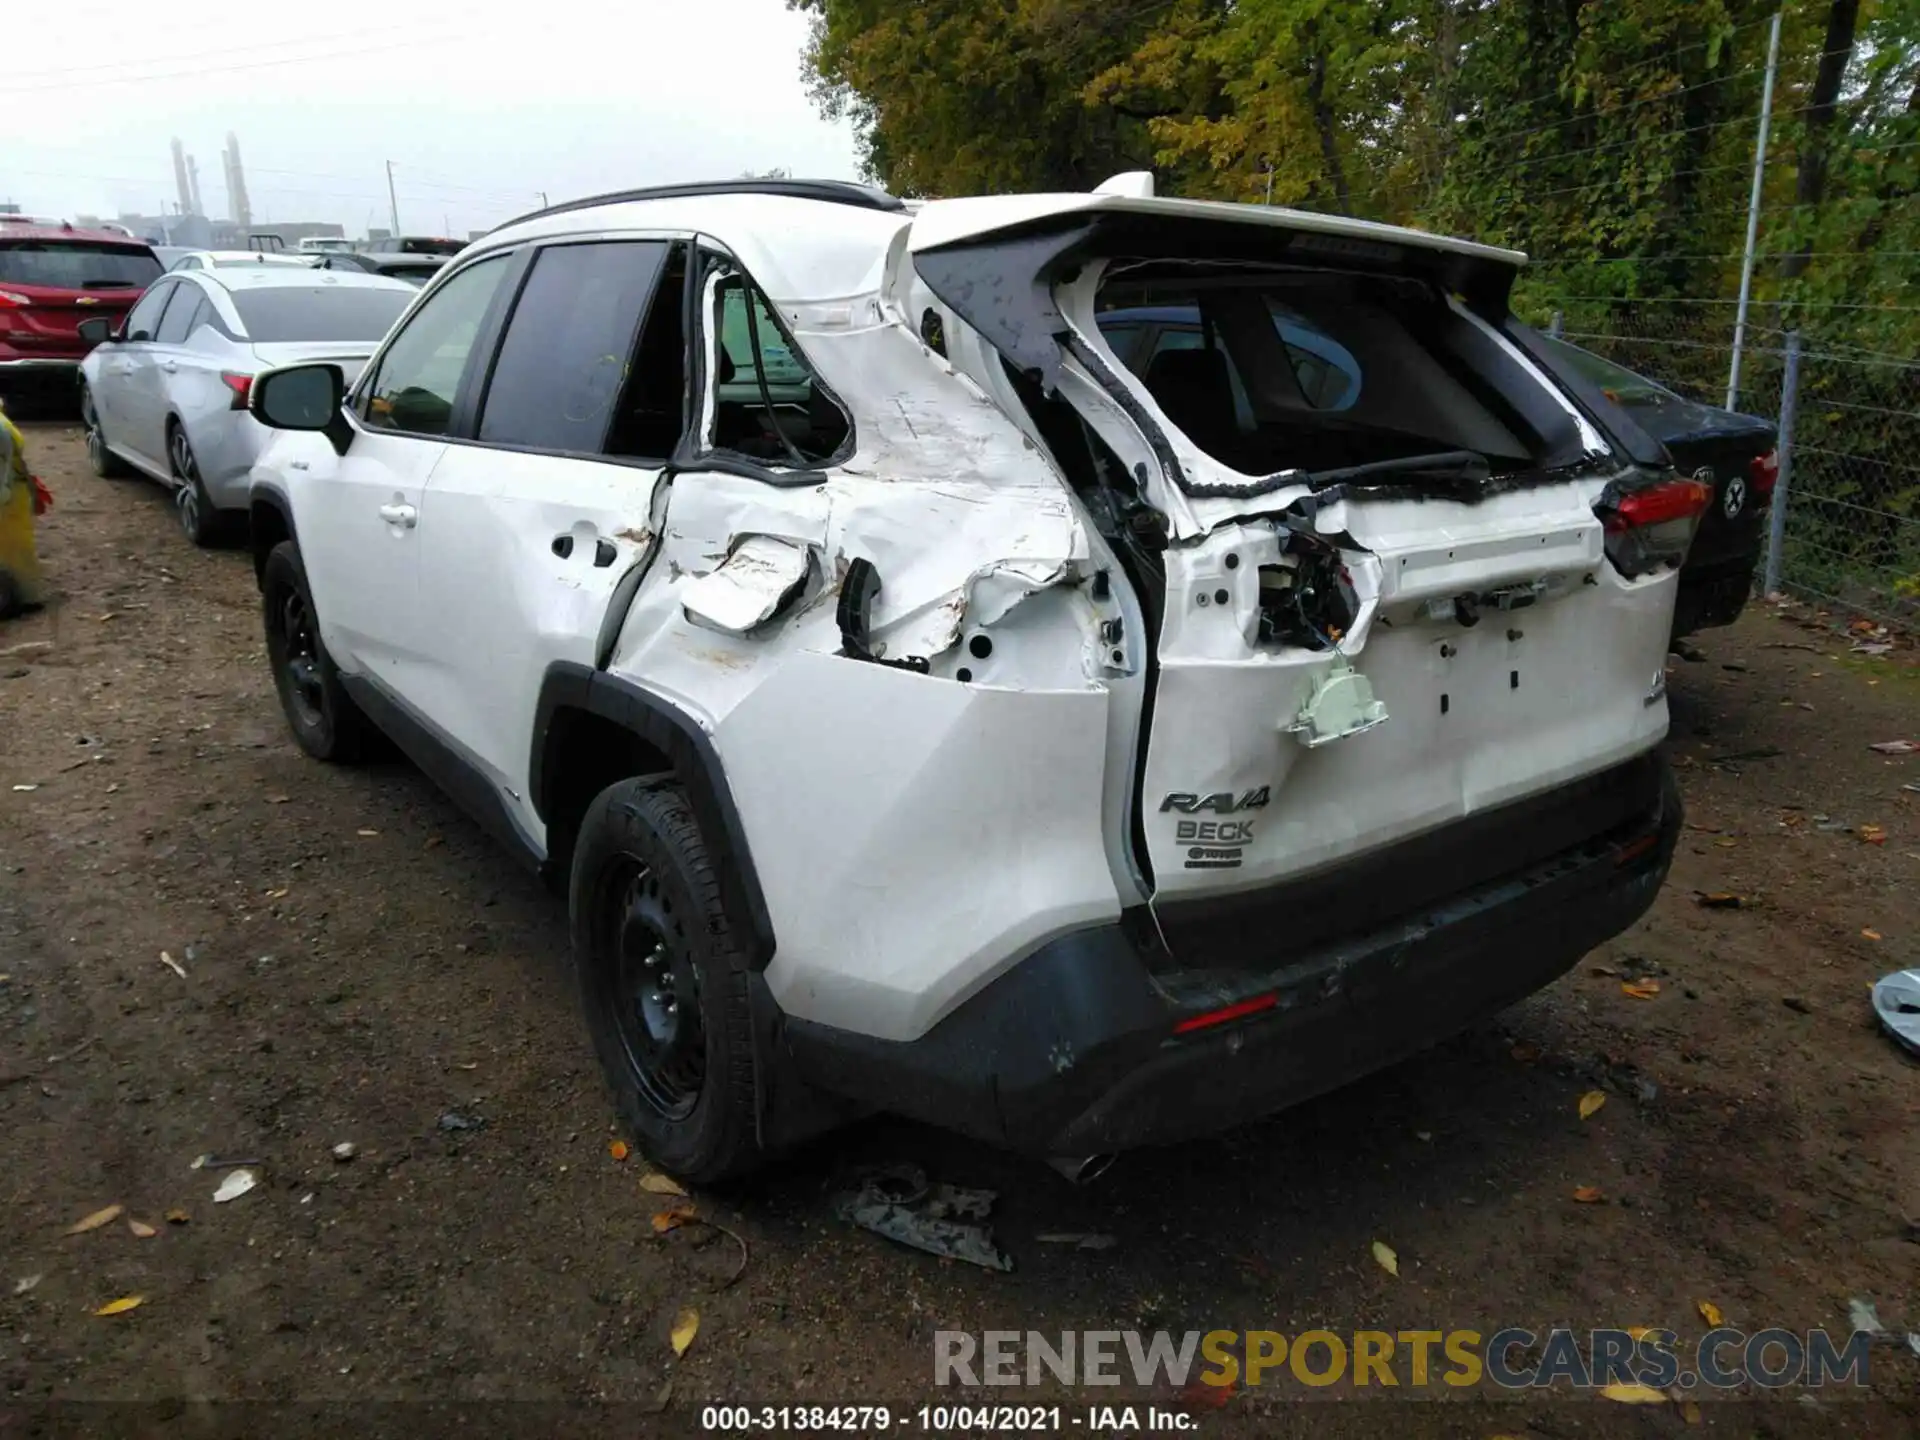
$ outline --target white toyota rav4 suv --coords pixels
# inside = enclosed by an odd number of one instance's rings
[[[527,861],[566,881],[585,1017],[625,1121],[659,1164],[710,1181],[846,1117],[888,1109],[1067,1162],[1256,1118],[1399,1058],[1541,987],[1644,913],[1667,872],[1681,808],[1657,745],[1667,725],[1663,670],[1677,574],[1707,492],[1507,310],[1521,254],[1395,228],[1292,211],[1155,198],[1144,174],[1091,192],[908,203],[849,183],[752,180],[621,193],[542,210],[469,245],[421,294],[349,391],[328,364],[261,375],[249,406],[277,435],[252,475],[251,523],[271,664],[291,729],[313,756],[342,761],[381,730]]]

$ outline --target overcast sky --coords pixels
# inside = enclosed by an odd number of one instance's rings
[[[798,176],[856,178],[853,138],[845,126],[822,121],[807,96],[800,69],[807,24],[780,0],[473,0],[443,9],[444,22],[411,5],[294,3],[157,7],[145,0],[79,0],[37,5],[14,0],[0,30],[0,196],[37,215],[153,213],[176,198],[168,140],[177,135],[198,162],[202,200],[214,219],[229,216],[221,155],[228,130],[238,135],[255,221],[338,221],[352,236],[389,223],[385,162],[393,160],[402,230],[463,235],[539,205],[606,190],[783,167]]]

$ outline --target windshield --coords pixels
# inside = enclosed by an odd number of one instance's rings
[[[0,283],[71,289],[141,289],[163,273],[161,265],[146,247],[114,246],[106,243],[23,240],[0,242]]]
[[[1658,405],[1679,398],[1671,391],[1651,380],[1626,369],[1594,353],[1551,336],[1543,336],[1544,341],[1574,370],[1605,393],[1608,398],[1622,405]]]
[[[283,286],[236,292],[231,296],[251,341],[262,343],[291,342],[376,342],[382,339],[413,298],[411,290],[318,285],[313,287]]]

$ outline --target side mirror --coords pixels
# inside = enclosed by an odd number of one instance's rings
[[[271,370],[256,377],[248,393],[247,410],[261,423],[275,429],[326,433],[337,453],[344,454],[352,434],[341,409],[345,378],[339,365],[321,363],[292,366]]]
[[[113,321],[103,317],[91,317],[80,322],[76,328],[78,336],[90,346],[96,346],[113,338],[115,325]]]

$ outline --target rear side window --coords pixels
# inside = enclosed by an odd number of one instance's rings
[[[174,294],[160,322],[155,338],[159,344],[178,344],[185,341],[208,308],[204,297],[196,286],[181,283],[174,286]]]
[[[23,241],[0,242],[0,283],[67,289],[142,289],[164,273],[157,259],[146,249],[87,242]]]
[[[265,343],[310,341],[315,342],[370,343],[382,339],[414,297],[406,291],[323,284],[310,287],[298,285],[234,290],[233,301],[250,340]]]
[[[766,298],[738,273],[723,276],[715,293],[713,322],[718,335],[713,445],[764,462],[805,466],[822,463],[839,451],[849,436],[851,424],[836,399],[821,385]]]
[[[170,297],[179,289],[179,282],[169,281],[149,289],[131,309],[123,328],[125,338],[130,341],[152,341]]]
[[[478,436],[481,441],[563,452],[600,453],[612,426],[616,405],[626,388],[636,339],[666,265],[670,245],[661,241],[622,241],[553,245],[539,251],[513,309],[485,396]]]

